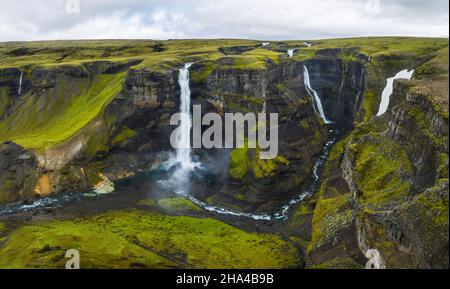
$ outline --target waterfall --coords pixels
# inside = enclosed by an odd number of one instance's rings
[[[312,45],[312,44],[307,42],[303,42],[303,45],[306,47],[310,48]]]
[[[382,93],[381,101],[379,109],[377,116],[381,116],[382,115],[387,111],[389,104],[390,100],[390,96],[392,95],[394,87],[394,81],[398,79],[405,79],[409,80],[413,77],[414,70],[409,71],[405,69],[396,74],[395,76],[387,79],[387,83]]]
[[[295,52],[297,49],[291,49],[287,50],[287,53],[291,59],[293,57]]]
[[[365,73],[364,66],[362,66],[361,71],[361,77],[359,85],[359,91],[356,97],[355,105],[355,109],[354,110],[356,114],[358,111],[361,99],[361,95],[363,94],[364,86],[364,81]]]
[[[186,63],[184,67],[180,69],[179,74],[179,80],[178,80],[181,92],[180,97],[180,110],[181,116],[178,140],[178,148],[176,154],[176,162],[181,164],[181,168],[184,170],[190,170],[195,168],[196,164],[192,162],[191,155],[191,130],[192,126],[191,105],[191,96],[189,74],[189,69],[193,63]]]
[[[270,42],[263,42],[262,45],[264,47],[271,45],[270,44]]]
[[[22,89],[23,73],[24,72],[21,72],[19,80],[19,82],[18,95],[21,95]]]
[[[316,105],[315,104],[314,108],[326,124],[332,124],[333,122],[327,119],[324,112],[320,97],[319,97],[317,93],[311,86],[309,72],[306,66],[304,66],[304,82],[308,92],[314,99],[313,99]]]

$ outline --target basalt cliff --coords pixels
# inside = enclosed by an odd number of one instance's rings
[[[190,194],[207,206],[248,214],[271,215],[311,185],[311,175],[318,174],[318,184],[310,195],[290,209],[287,219],[261,222],[211,215],[185,200],[169,206],[160,191],[157,198],[138,202],[138,210],[127,215],[110,204],[103,208],[100,199],[92,201],[95,208],[77,217],[88,218],[97,214],[112,214],[119,218],[142,219],[142,206],[168,214],[174,218],[216,218],[240,230],[263,236],[271,233],[285,250],[266,263],[253,256],[244,257],[247,263],[203,263],[193,247],[188,250],[181,245],[167,247],[148,236],[141,236],[134,227],[120,235],[120,242],[133,247],[131,261],[117,267],[197,267],[206,268],[251,266],[257,268],[364,268],[369,260],[369,266],[385,268],[448,268],[448,39],[392,38],[351,39],[314,41],[308,46],[302,41],[273,42],[263,45],[259,42],[238,40],[104,41],[5,43],[0,45],[0,209],[0,243],[0,266],[14,267],[11,254],[21,246],[11,243],[35,225],[36,219],[68,218],[57,209],[33,205],[41,200],[71,193],[116,194],[127,200],[127,185],[162,167],[174,151],[169,142],[173,126],[169,125],[170,117],[179,111],[180,99],[179,71],[185,63],[193,63],[189,70],[192,105],[202,105],[202,113],[279,113],[279,155],[273,160],[259,159],[259,149],[193,149],[193,159],[202,163],[208,173],[196,180],[193,175]],[[405,69],[414,70],[412,80],[396,80],[386,113],[377,116],[386,79]],[[35,244],[34,252],[52,252],[55,262],[61,262],[58,242],[50,238],[46,244]],[[159,255],[137,258],[137,248],[151,248]],[[27,259],[27,263],[16,266],[52,267],[48,260],[41,264]],[[321,118],[313,91],[317,94],[329,123]],[[12,203],[27,208],[24,212],[7,211]],[[242,244],[224,240],[240,254]],[[54,230],[70,231],[75,222]],[[325,160],[318,169],[313,167],[321,155]],[[271,250],[260,240],[261,253]],[[91,267],[107,266],[92,259]],[[332,138],[334,145],[324,152],[324,147]],[[205,233],[194,222],[188,226]],[[206,239],[206,247],[218,241]],[[295,49],[293,56],[287,54],[288,49]],[[199,258],[189,259],[190,253]]]

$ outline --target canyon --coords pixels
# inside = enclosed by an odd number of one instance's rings
[[[62,266],[65,250],[80,247],[82,255],[94,254],[84,263],[85,267],[150,268],[361,268],[375,255],[375,268],[448,268],[448,39],[402,38],[381,37],[328,40],[264,42],[248,40],[88,41],[5,43],[0,46],[0,267],[52,268]],[[260,157],[263,147],[247,145],[234,149],[190,148],[193,106],[202,106],[201,118],[211,112],[223,117],[228,113],[278,113],[278,156],[272,160]],[[181,148],[175,151],[170,143],[171,115],[184,112],[179,129]],[[96,231],[118,249],[105,249],[96,243]],[[396,74],[406,69],[411,73],[405,76]],[[209,128],[203,125],[201,134]],[[95,240],[81,244],[87,238]]]

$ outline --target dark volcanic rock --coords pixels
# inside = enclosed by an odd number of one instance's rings
[[[25,151],[22,147],[10,142],[6,142],[4,143],[0,143],[0,203],[11,202],[17,201],[21,198],[33,197],[31,192],[33,192],[36,179],[37,162],[33,153]]]

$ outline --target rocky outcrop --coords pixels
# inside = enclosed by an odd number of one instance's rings
[[[326,166],[321,192],[316,196],[318,200],[312,224],[312,239],[309,245],[307,263],[308,267],[343,268],[356,267],[383,268],[448,268],[448,115],[435,103],[436,95],[434,85],[442,86],[442,78],[448,83],[448,66],[443,70],[429,69],[427,60],[394,58],[378,58],[376,64],[367,63],[366,83],[367,87],[356,122],[362,122],[334,147]],[[413,81],[396,81],[394,90],[387,113],[380,117],[372,117],[379,104],[373,96],[381,94],[380,77],[390,75],[403,64],[420,72],[425,70],[434,74],[417,73]],[[329,214],[322,214],[322,210],[328,210]],[[348,202],[339,202],[345,197]],[[328,203],[336,206],[323,206]],[[429,63],[436,64],[432,59]],[[431,89],[421,89],[425,86]]]
[[[435,268],[448,266],[448,221],[448,181],[448,172],[445,168],[448,157],[448,122],[435,110],[426,96],[415,94],[409,90],[407,84],[398,83],[393,98],[391,111],[380,120],[374,120],[372,124],[386,130],[375,134],[353,139],[344,157],[343,170],[354,195],[354,199],[357,204],[358,218],[357,233],[360,247],[363,252],[373,248],[377,249],[385,261],[387,267]],[[374,155],[367,154],[372,150]],[[373,166],[373,173],[369,172]]]
[[[196,63],[192,67],[192,103],[202,105],[204,115],[209,112],[251,112],[256,113],[265,111],[279,114],[280,157],[273,162],[259,161],[254,150],[250,150],[245,156],[249,165],[241,178],[231,175],[223,181],[223,188],[213,196],[202,195],[203,199],[208,199],[220,205],[251,211],[271,211],[289,199],[308,183],[312,162],[326,141],[328,132],[314,111],[313,99],[306,91],[303,77],[304,65],[310,66],[312,83],[325,102],[325,111],[335,119],[338,126],[349,128],[353,122],[358,92],[363,89],[363,70],[360,64],[351,61],[344,63],[340,56],[323,53],[317,58],[306,62],[284,61],[278,64],[268,62],[267,69],[234,69],[219,65],[228,58],[217,59],[218,66],[208,72],[209,61]],[[135,175],[142,171],[147,171],[168,157],[163,153],[172,151],[169,140],[172,129],[168,124],[172,113],[178,112],[179,102],[178,67],[167,69],[127,69],[138,63],[132,61],[125,63],[94,62],[78,67],[63,66],[52,69],[36,68],[29,73],[27,90],[42,105],[37,110],[46,111],[52,108],[46,103],[56,102],[54,92],[64,89],[64,95],[78,94],[85,81],[100,75],[114,74],[127,70],[123,87],[105,107],[99,116],[93,119],[72,138],[35,153],[40,169],[51,172],[52,178],[39,176],[40,183],[38,191],[57,193],[64,189],[57,173],[72,167],[77,173],[72,175],[82,190],[95,186],[100,180],[99,174],[103,174],[112,180]],[[23,96],[23,100],[8,105],[8,111],[15,112],[27,98]],[[208,154],[198,151],[199,156],[213,162],[217,156],[215,152]],[[64,88],[59,83],[68,83]],[[52,183],[48,187],[43,183]],[[339,90],[333,89],[338,84]]]
[[[326,171],[330,179],[343,179],[347,185],[346,190],[335,182],[325,181],[322,191],[335,193],[334,197],[320,195],[318,200],[329,199],[336,200],[347,194],[351,196],[348,209],[353,215],[352,233],[348,235],[353,246],[345,246],[346,250],[358,248],[362,254],[373,256],[370,252],[377,252],[377,261],[369,261],[382,267],[395,268],[448,268],[448,116],[433,101],[435,95],[423,93],[421,87],[425,84],[420,74],[412,81],[397,81],[387,114],[373,118],[367,123],[359,125],[351,134],[336,145],[332,153]],[[343,259],[350,258],[364,267],[365,262],[351,253],[341,249],[334,255],[329,255],[332,249],[321,252],[323,245],[312,239],[309,260],[311,268],[323,262],[330,262],[334,258]],[[347,231],[343,222],[338,221],[332,236],[338,236]],[[326,247],[337,248],[349,241],[339,240],[335,242],[325,242]],[[313,223],[313,234],[324,231],[324,227]],[[329,215],[332,220],[339,220],[339,209]],[[315,212],[315,218],[323,222],[324,218]],[[426,76],[432,78],[437,76]]]
[[[21,198],[28,198],[32,197],[35,186],[36,178],[36,172],[38,165],[37,161],[33,153],[26,151],[22,148],[14,143],[7,142],[5,143],[0,143],[0,203],[11,202],[17,201]]]
[[[267,70],[214,69],[202,80],[193,82],[193,101],[206,107],[210,104],[219,103],[214,106],[216,111],[249,113],[258,113],[264,110],[268,113],[279,113],[279,158],[272,161],[259,160],[255,150],[250,149],[242,153],[236,152],[231,155],[229,177],[224,188],[212,196],[202,196],[218,205],[251,212],[270,212],[276,210],[299,191],[308,184],[312,161],[320,152],[328,137],[327,129],[315,113],[313,99],[307,92],[304,82],[304,65],[312,68],[315,88],[326,102],[325,112],[335,117],[336,124],[344,131],[352,126],[356,112],[358,91],[362,92],[364,83],[363,68],[358,62],[349,62],[345,68],[343,62],[338,56],[335,60],[325,57],[321,57],[304,62],[284,62],[279,65],[270,65]],[[203,71],[203,64],[193,65],[193,70]],[[336,84],[340,89],[335,90]]]
[[[216,48],[207,57],[195,52],[177,55],[161,55],[165,51],[176,54],[169,43],[159,46],[149,46],[155,54],[139,65],[140,60],[80,62],[76,65],[33,66],[0,69],[0,139],[5,142],[0,143],[0,203],[23,201],[67,191],[94,191],[101,194],[111,192],[117,180],[131,178],[158,167],[173,151],[168,140],[173,128],[169,126],[169,119],[179,108],[178,70],[184,61],[197,61],[191,68],[192,103],[202,105],[202,113],[217,112],[222,115],[227,112],[279,113],[279,157],[273,160],[259,159],[259,149],[217,150],[193,150],[194,158],[202,160],[207,172],[201,179],[192,178],[192,193],[204,202],[242,212],[269,213],[276,211],[310,183],[311,165],[327,140],[330,129],[339,130],[343,138],[334,146],[324,170],[323,182],[318,193],[294,209],[282,232],[304,249],[307,268],[362,268],[366,266],[380,268],[448,268],[448,108],[442,109],[448,98],[448,52],[433,58],[437,48],[446,44],[426,44],[423,52],[398,52],[398,42],[393,53],[377,52],[377,56],[362,55],[360,51],[373,51],[366,48],[319,49],[324,43],[317,42],[314,49],[298,49],[292,59],[285,55],[288,48],[301,47],[300,43],[275,43],[261,49],[258,44]],[[405,68],[416,69],[415,80],[407,82],[398,81],[387,113],[381,117],[375,117],[386,78]],[[308,67],[312,87],[320,96],[326,116],[335,123],[326,127],[315,111],[313,99],[305,87],[304,66]],[[34,55],[31,49],[19,49],[11,52],[11,56]],[[215,60],[218,51],[224,55]],[[160,55],[162,62],[154,64]]]

